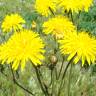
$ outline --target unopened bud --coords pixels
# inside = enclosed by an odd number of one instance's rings
[[[53,54],[50,58],[50,60],[52,64],[56,64],[58,60],[56,56],[54,55]]]

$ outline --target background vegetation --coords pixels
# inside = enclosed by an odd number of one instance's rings
[[[72,65],[71,73],[71,77],[69,77],[70,72],[70,68],[69,68],[67,73],[66,76],[63,90],[61,94],[61,96],[67,96],[68,86],[68,78],[71,78],[70,83],[71,87],[70,88],[70,96],[96,96],[96,65],[86,66],[83,68],[78,64],[76,65]],[[33,20],[34,21],[37,23],[37,27],[35,30],[41,34],[42,33],[42,29],[41,24],[42,26],[43,21],[42,17],[37,13],[34,10],[33,3],[34,5],[34,0],[0,0],[0,24],[1,24],[3,19],[6,14],[15,13],[17,12],[21,14],[27,22],[27,28],[31,28],[31,24]],[[0,96],[32,96],[20,88],[16,85],[14,83],[12,79],[12,76],[9,65],[1,65],[0,63]],[[35,74],[34,70],[29,62],[28,63],[24,71],[25,72],[22,72],[19,70],[15,72],[18,82],[31,91],[37,96],[43,96],[40,87],[36,78],[36,74]],[[73,17],[73,18],[76,22],[75,21],[76,26],[78,23],[78,29],[81,30],[85,29],[85,30],[89,32],[89,31],[92,32],[93,35],[96,35],[96,3],[90,10],[88,13],[83,12],[78,15],[77,17],[76,13]],[[46,57],[46,62],[43,62],[46,64],[51,62],[48,60],[51,55],[52,55],[54,47],[56,46],[56,44],[52,38],[51,36],[47,37],[49,38],[41,37],[47,42],[48,46],[46,49],[47,50]],[[46,82],[48,85],[50,82],[50,71],[43,67],[42,65],[42,74],[44,82]],[[56,64],[57,75],[59,75],[58,70],[61,69],[57,66],[62,63],[63,58],[60,58],[60,52],[58,51],[56,55],[57,55],[58,61],[59,61],[57,65]],[[56,91],[56,88],[55,83],[56,83],[58,87],[59,82],[60,81],[56,82],[55,81],[53,91]],[[0,42],[2,42],[2,33],[0,36]],[[66,63],[65,64],[64,62],[63,67],[65,67]],[[79,15],[79,20],[78,18]],[[1,30],[0,32],[1,34]]]

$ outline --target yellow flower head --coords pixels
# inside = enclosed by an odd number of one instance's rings
[[[39,35],[36,33],[30,30],[23,30],[19,32],[15,32],[8,41],[0,46],[0,61],[1,59],[2,63],[7,62],[5,63],[10,64],[11,62],[12,66],[12,67],[15,71],[18,67],[20,63],[21,66],[22,71],[23,70],[27,61],[30,60],[32,61],[35,66],[40,65],[42,60],[44,59],[43,52],[44,54],[44,45],[42,39],[40,39]]]
[[[15,13],[16,14],[6,15],[6,18],[5,16],[4,20],[1,27],[3,30],[3,32],[8,32],[14,30],[14,31],[19,30],[21,30],[23,26],[21,25],[25,23],[25,20],[19,15]]]
[[[77,34],[77,32],[70,32],[71,33],[66,35],[66,37],[65,35],[63,39],[58,42],[62,45],[60,47],[62,54],[69,54],[68,60],[71,60],[75,54],[77,54],[75,58],[74,57],[74,61],[75,65],[81,58],[82,62],[82,67],[84,64],[86,60],[90,66],[91,62],[94,63],[96,54],[96,40],[92,37],[90,37],[87,33],[83,32],[81,32]]]
[[[76,29],[72,22],[70,21],[69,20],[67,17],[61,16],[57,16],[53,18],[52,18],[45,22],[44,21],[43,28],[44,28],[43,31],[45,34],[50,34],[51,33],[56,36],[56,38],[60,39],[61,38],[65,35],[64,34],[68,33],[66,32],[71,32],[75,30]]]
[[[60,0],[60,7],[63,7],[65,11],[66,9],[68,13],[71,9],[72,13],[74,12],[78,13],[78,11],[82,11],[83,10],[88,11],[88,10],[92,4],[93,2],[93,0]]]
[[[47,15],[51,14],[50,7],[52,11],[53,9],[54,13],[56,10],[56,6],[55,2],[56,4],[55,0],[36,0],[35,7],[35,8],[37,11],[39,13],[44,16],[49,16]]]
[[[84,9],[87,13],[89,9],[93,4],[93,0],[81,0],[82,9]]]

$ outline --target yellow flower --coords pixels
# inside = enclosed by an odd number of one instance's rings
[[[43,31],[45,34],[50,34],[51,33],[56,36],[56,38],[60,39],[61,38],[65,35],[64,34],[68,33],[66,32],[71,32],[75,30],[76,29],[72,22],[66,17],[62,16],[57,16],[53,18],[52,18],[45,22],[44,21],[43,28],[44,28]]]
[[[6,15],[6,17],[5,17],[1,27],[3,30],[3,32],[8,32],[13,30],[16,31],[17,30],[21,30],[23,26],[21,25],[25,23],[25,21],[20,15],[15,13],[15,14]]]
[[[87,13],[88,11],[91,6],[92,4],[93,6],[93,0],[81,0],[82,9],[84,9]],[[85,4],[85,2],[86,2],[86,3]]]
[[[59,6],[64,8],[65,11],[66,9],[68,13],[71,9],[72,13],[74,12],[78,13],[78,12],[83,10],[88,11],[88,10],[92,4],[93,2],[93,0],[60,0],[60,5]]]
[[[81,32],[77,34],[77,32],[71,32],[65,36],[64,37],[63,39],[58,42],[62,45],[60,47],[62,54],[69,54],[68,59],[69,60],[71,60],[75,54],[77,54],[75,58],[74,57],[74,61],[75,65],[81,58],[82,62],[82,67],[84,64],[86,60],[90,66],[91,63],[95,63],[94,62],[96,58],[95,59],[96,53],[96,40],[92,37],[90,37],[87,33],[83,32]]]
[[[50,10],[51,7],[51,10],[55,12],[56,11],[56,7],[55,0],[36,0],[35,7],[35,8],[37,11],[39,13],[44,16],[48,16],[48,15],[52,14]]]
[[[15,32],[8,41],[0,46],[0,60],[2,61],[2,65],[5,61],[8,64],[12,63],[10,64],[12,64],[12,68],[15,70],[19,67],[19,63],[21,66],[21,70],[23,70],[27,61],[30,60],[32,61],[35,66],[40,65],[41,65],[41,62],[44,58],[43,54],[44,52],[44,45],[42,40],[37,33],[34,32],[30,30],[23,30],[19,32]]]

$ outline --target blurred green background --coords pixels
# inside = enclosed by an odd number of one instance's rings
[[[49,60],[49,58],[52,54],[54,47],[56,47],[56,44],[50,35],[47,38],[43,35],[42,34],[42,25],[44,18],[37,13],[34,9],[34,4],[35,0],[0,0],[0,25],[2,24],[3,18],[4,18],[6,14],[15,13],[19,13],[26,21],[27,22],[26,25],[27,28],[31,28],[31,24],[33,20],[34,21],[38,24],[37,25],[36,31],[40,33],[42,36],[41,36],[45,41],[48,45],[46,48],[47,51],[45,55],[46,55],[46,62],[44,62],[45,64],[50,63]],[[95,64],[93,65],[82,68],[81,68],[80,64],[78,64],[72,66],[71,80],[70,83],[71,84],[70,91],[70,96],[96,96],[96,66]],[[12,76],[9,65],[1,65],[0,63],[0,96],[32,96],[20,88],[16,85],[14,83],[12,79]],[[19,70],[16,72],[15,72],[18,82],[31,91],[37,96],[43,96],[42,92],[38,83],[34,69],[33,69],[31,64],[28,61],[27,63],[24,72],[22,72]],[[78,28],[78,30],[85,30],[89,32],[93,35],[96,36],[96,6],[94,3],[94,6],[90,9],[88,13],[82,12],[78,15],[76,14],[72,15],[75,22],[73,23],[76,24]],[[42,66],[42,69],[41,69],[44,82],[46,82],[48,85],[50,82],[50,70]],[[68,90],[68,80],[69,76],[68,74],[70,73],[69,70],[66,75],[64,86],[62,90],[61,96],[67,96]],[[57,69],[57,75],[58,73],[59,67],[61,64],[62,60],[60,52],[58,51],[56,55],[58,59]],[[58,86],[60,82],[58,81],[57,83],[57,80],[54,84],[54,91],[57,91],[56,86],[58,87]],[[2,34],[0,37],[0,42],[2,42]],[[65,65],[67,64],[65,63],[64,63]],[[1,35],[1,30],[0,33]],[[79,19],[78,17],[79,16]],[[66,61],[66,58],[65,59]]]

